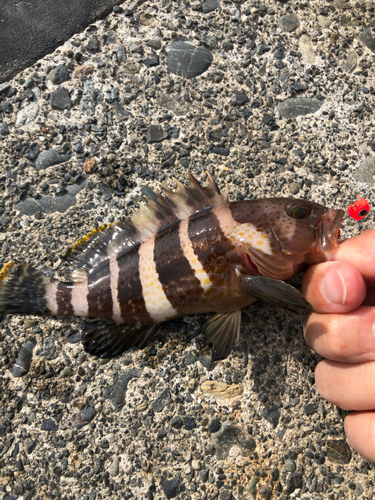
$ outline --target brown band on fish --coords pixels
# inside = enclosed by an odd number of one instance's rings
[[[126,322],[129,321],[134,321],[134,318],[144,323],[153,323],[153,322],[146,308],[143,294],[142,285],[140,280],[139,263],[139,249],[140,245],[138,245],[127,252],[123,257],[118,260],[119,273],[118,286],[118,301],[120,305],[122,319]]]
[[[70,316],[74,315],[74,310],[71,299],[72,297],[72,286],[65,284],[67,283],[60,282],[57,284],[56,297],[57,311],[57,315],[66,316]]]
[[[189,221],[188,232],[190,240],[192,244],[195,255],[197,256],[205,271],[214,282],[220,275],[228,269],[227,253],[234,248],[233,244],[225,235],[220,226],[220,223],[214,212],[211,211],[203,217],[193,215]]]
[[[165,294],[173,307],[179,312],[185,310],[190,298],[187,292],[195,299],[203,294],[203,290],[193,268],[186,257],[182,248],[179,233],[173,226],[166,231],[161,232],[155,237],[154,258],[159,279]]]
[[[111,319],[113,315],[113,303],[110,280],[110,271],[109,258],[106,262],[102,262],[99,270],[88,274],[88,294],[87,298],[88,304],[88,315],[94,317],[99,317],[109,319]]]

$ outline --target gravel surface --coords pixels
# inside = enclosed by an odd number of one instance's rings
[[[210,0],[187,2],[126,1],[104,20],[97,22],[9,82],[0,85],[0,243],[0,265],[10,260],[43,266],[58,277],[67,269],[62,257],[68,247],[93,228],[132,213],[161,181],[173,187],[172,176],[186,182],[188,170],[204,182],[206,169],[214,174],[221,188],[228,184],[232,199],[293,195],[343,209],[360,195],[373,201],[375,166],[374,95],[375,40],[373,0],[291,1]],[[241,338],[227,361],[212,364],[207,350],[202,350],[203,314],[167,323],[144,350],[131,352],[107,363],[85,354],[78,339],[87,319],[0,316],[0,499],[54,498],[95,500],[100,498],[169,499],[369,499],[374,497],[373,465],[363,460],[346,442],[343,427],[344,412],[320,399],[314,384],[314,369],[319,359],[303,342],[302,317],[259,303],[244,310]],[[373,225],[372,215],[358,223],[348,219],[343,224],[342,237],[350,237]],[[290,281],[298,286],[300,276]]]

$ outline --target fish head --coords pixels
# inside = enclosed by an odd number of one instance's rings
[[[241,233],[243,235],[246,226],[246,235],[242,240],[249,262],[248,263],[254,275],[254,266],[259,274],[279,279],[286,279],[305,269],[308,265],[332,259],[333,252],[338,245],[339,230],[345,211],[325,207],[317,203],[300,199],[286,198],[253,200],[253,206],[247,208],[248,222],[242,217],[242,223],[235,230],[237,238]]]

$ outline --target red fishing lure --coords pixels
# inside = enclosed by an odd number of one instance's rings
[[[367,216],[370,210],[370,206],[367,200],[363,198],[362,198],[347,207],[347,211],[350,217],[357,221],[362,219]]]

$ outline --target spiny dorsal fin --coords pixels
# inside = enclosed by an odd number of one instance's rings
[[[68,262],[72,263],[79,272],[71,275],[71,279],[75,281],[84,279],[84,272],[91,273],[93,269],[97,270],[99,266],[107,262],[112,255],[121,256],[134,245],[139,244],[154,236],[158,231],[172,224],[188,217],[197,211],[202,210],[210,206],[215,207],[228,202],[227,193],[221,194],[211,174],[207,173],[208,177],[208,184],[204,187],[189,173],[189,187],[184,186],[180,181],[175,180],[178,189],[174,192],[163,186],[165,197],[155,193],[156,201],[148,199],[148,205],[142,205],[139,211],[133,215],[131,219],[101,226],[89,233],[71,247],[66,253],[64,257]]]

